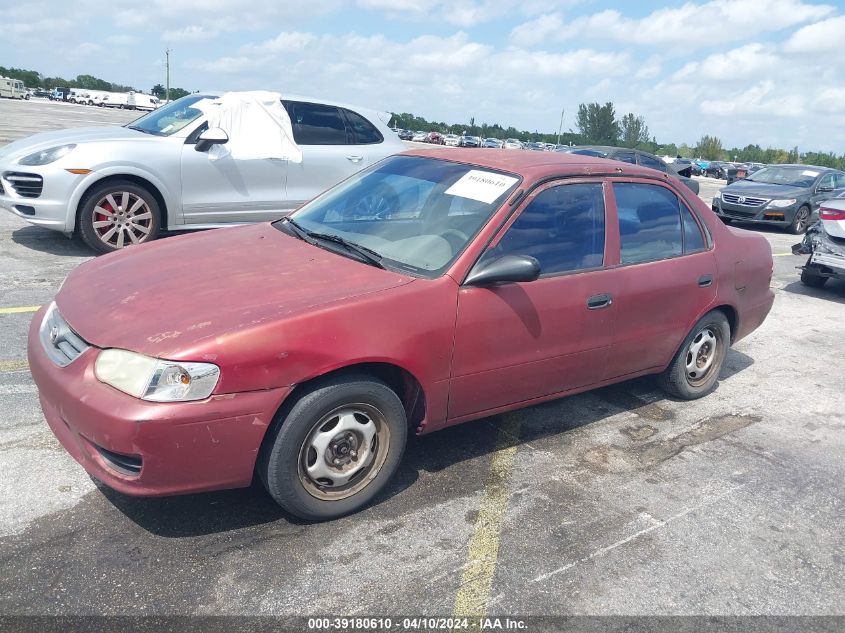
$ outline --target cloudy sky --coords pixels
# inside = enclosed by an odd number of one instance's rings
[[[572,128],[579,102],[613,100],[619,114],[630,111],[644,116],[657,141],[694,144],[703,133],[719,135],[727,146],[754,144],[845,153],[845,63],[841,62],[845,32],[845,3],[808,0],[715,0],[680,3],[645,0],[153,0],[0,0],[0,65],[34,69],[48,75],[71,77],[85,73],[145,89],[164,80],[164,49],[172,48],[171,85],[192,89],[265,89],[337,99],[393,111],[409,111],[435,120],[495,122],[531,130],[556,131],[564,108],[564,129]]]

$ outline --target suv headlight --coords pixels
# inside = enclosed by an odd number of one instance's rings
[[[33,153],[18,160],[18,164],[29,166],[36,166],[45,165],[54,162],[66,155],[76,147],[75,143],[50,148]]]
[[[220,372],[218,366],[208,363],[167,361],[120,349],[106,349],[100,353],[95,363],[95,375],[100,381],[137,398],[155,402],[177,402],[201,400],[208,398],[216,386]]]
[[[798,201],[795,199],[783,199],[781,200],[773,200],[769,202],[768,207],[773,208],[785,208],[793,205]]]
[[[721,200],[722,193],[721,191],[717,191],[713,198],[713,201],[716,201]]]

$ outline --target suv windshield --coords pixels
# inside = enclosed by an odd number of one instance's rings
[[[798,167],[767,167],[755,172],[753,176],[749,176],[746,180],[749,181],[767,184],[774,184],[801,187],[811,187],[817,177],[821,174],[820,170],[810,168]]]
[[[127,125],[128,128],[159,136],[169,136],[180,130],[201,116],[202,112],[192,106],[199,101],[208,98],[214,98],[207,95],[194,94],[182,98],[157,109]]]
[[[279,229],[299,237],[298,229],[317,244],[346,255],[348,251],[335,247],[341,240],[364,249],[378,258],[381,265],[432,278],[442,273],[466,247],[519,182],[517,176],[448,161],[414,156],[394,156],[365,171],[359,173],[305,205],[291,216],[294,226],[284,218],[274,224]]]

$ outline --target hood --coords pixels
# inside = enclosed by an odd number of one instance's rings
[[[118,347],[157,357],[179,359],[181,353],[207,345],[218,337],[287,318],[327,304],[409,283],[414,278],[377,268],[325,250],[286,235],[269,224],[221,229],[160,240],[147,245],[131,247],[84,263],[68,276],[56,299],[60,312],[78,334],[97,347]]]
[[[781,185],[760,183],[744,180],[739,180],[722,189],[722,192],[770,198],[794,198],[808,193],[809,188]]]
[[[117,126],[75,128],[38,133],[11,143],[0,148],[0,157],[18,158],[48,148],[73,143],[77,144],[100,141],[120,141],[159,138],[134,130]]]

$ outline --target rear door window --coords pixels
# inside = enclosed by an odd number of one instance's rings
[[[295,142],[300,145],[347,145],[350,141],[346,123],[338,107],[321,104],[298,102],[286,102],[284,103],[291,120]]]
[[[680,204],[684,232],[683,241],[683,250],[684,254],[705,250],[705,242],[699,226],[693,217],[691,212],[685,204]]]
[[[355,112],[350,110],[343,110],[352,135],[352,142],[356,144],[377,144],[383,142],[383,137],[379,131],[367,119]]]
[[[636,183],[612,183],[617,206],[621,246],[621,263],[628,264],[659,260],[682,255],[684,235],[681,221],[680,202],[676,195],[662,186]]]

